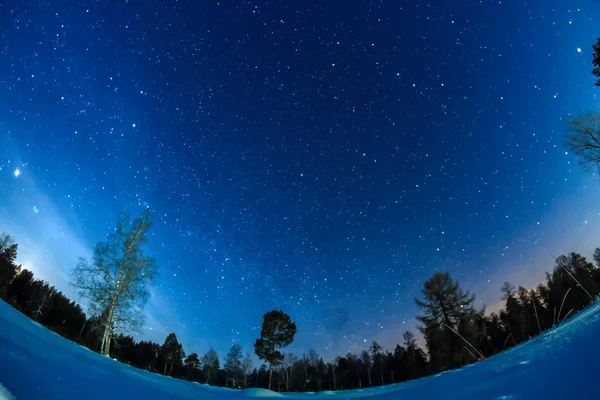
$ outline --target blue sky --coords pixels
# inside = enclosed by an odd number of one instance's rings
[[[147,308],[147,324],[140,336],[161,342],[169,332],[176,332],[188,351],[204,352],[213,345],[222,356],[235,341],[250,352],[264,313],[276,307],[289,313],[300,327],[292,350],[300,352],[312,347],[327,358],[366,347],[374,339],[390,349],[401,340],[402,331],[415,328],[414,297],[434,270],[445,270],[476,294],[480,304],[496,305],[503,281],[534,287],[553,266],[552,256],[576,250],[588,256],[599,245],[600,189],[596,175],[583,173],[562,142],[564,116],[599,107],[591,69],[591,47],[598,33],[599,5],[593,2],[465,3],[421,7],[381,2],[282,4],[168,4],[163,2],[74,5],[67,1],[49,5],[10,2],[0,22],[5,62],[0,68],[0,229],[14,236],[20,245],[19,263],[77,300],[67,282],[78,257],[89,256],[123,209],[136,213],[149,204],[156,216],[148,249],[159,261],[160,273]]]

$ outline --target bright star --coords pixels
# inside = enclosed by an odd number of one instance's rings
[[[581,53],[582,49],[581,48],[577,48],[577,52]]]
[[[21,172],[18,168],[16,169],[15,169],[14,173],[15,177],[19,177],[21,173]]]

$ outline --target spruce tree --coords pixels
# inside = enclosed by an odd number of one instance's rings
[[[179,343],[175,333],[170,333],[165,340],[164,344],[161,347],[160,356],[164,364],[163,375],[171,375],[174,365],[180,366],[185,355],[182,344]]]

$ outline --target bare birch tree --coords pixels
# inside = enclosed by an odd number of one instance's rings
[[[32,285],[34,287],[34,291],[30,300],[28,304],[27,310],[31,313],[32,318],[38,322],[43,315],[50,299],[57,293],[54,287],[50,287],[45,281],[35,280]]]
[[[297,366],[298,358],[295,354],[291,353],[286,353],[283,358],[281,365],[281,369],[282,375],[287,392],[290,392],[291,383],[296,366]]]
[[[246,353],[241,363],[241,367],[244,377],[244,387],[248,386],[247,385],[247,379],[250,374],[251,374],[253,366],[253,363],[250,354]]]
[[[147,241],[147,233],[151,226],[150,209],[145,209],[138,218],[132,221],[127,213],[122,213],[117,222],[116,228],[108,236],[106,241],[99,243],[95,246],[93,260],[91,264],[81,257],[73,273],[71,285],[76,288],[81,296],[89,300],[89,309],[93,315],[100,317],[100,323],[104,330],[100,350],[100,354],[109,355],[111,340],[115,333],[122,333],[139,329],[143,323],[143,308],[149,296],[149,290],[156,274],[156,265],[154,259],[143,255],[142,247]]]

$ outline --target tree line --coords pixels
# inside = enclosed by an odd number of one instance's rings
[[[233,388],[261,387],[281,391],[316,391],[361,388],[400,382],[459,367],[499,353],[531,338],[563,322],[596,300],[600,292],[600,248],[595,250],[592,263],[579,253],[573,253],[557,257],[552,272],[546,273],[546,281],[534,289],[518,288],[507,282],[500,288],[505,306],[499,313],[486,314],[484,309],[476,309],[474,305],[475,296],[462,288],[448,273],[437,272],[424,283],[421,298],[414,300],[422,313],[416,317],[428,351],[420,348],[413,332],[407,331],[392,351],[386,350],[375,341],[360,353],[347,353],[327,362],[313,349],[301,354],[280,351],[294,341],[297,327],[288,315],[278,309],[264,314],[260,336],[254,344],[254,352],[264,363],[255,368],[251,355],[238,344],[233,344],[222,363],[213,347],[202,355],[185,352],[175,333],[170,333],[162,344],[149,341],[135,341],[131,335],[143,322],[139,315],[155,265],[154,261],[144,256],[141,245],[146,241],[146,233],[150,226],[150,214],[146,211],[132,223],[127,216],[120,217],[115,230],[106,241],[96,245],[93,261],[80,260],[73,274],[73,284],[89,300],[88,317],[80,306],[48,283],[35,278],[32,272],[16,264],[18,246],[8,234],[0,235],[0,297],[22,313],[68,339],[134,367],[177,378]]]

